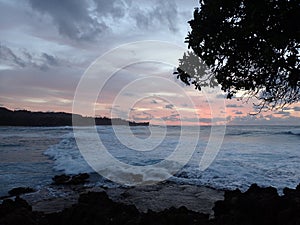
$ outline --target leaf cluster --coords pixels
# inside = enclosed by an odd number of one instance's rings
[[[176,74],[185,84],[192,84],[201,91],[201,87],[221,85],[221,89],[227,93],[227,98],[232,98],[238,91],[244,91],[246,97],[255,97],[259,99],[261,107],[275,108],[296,102],[300,99],[300,20],[300,0],[201,0],[199,8],[195,8],[193,20],[189,21],[191,30],[186,38],[186,42],[192,51],[185,53],[182,59],[180,59]]]

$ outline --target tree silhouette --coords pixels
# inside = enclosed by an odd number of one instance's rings
[[[272,109],[299,101],[300,97],[300,75],[299,71],[300,31],[300,0],[201,0],[199,8],[195,8],[194,17],[190,22],[191,30],[186,38],[186,42],[193,51],[189,51],[180,59],[176,74],[179,79],[188,85],[193,84],[199,90],[205,86],[213,87],[219,84],[222,90],[227,93],[227,98],[231,98],[239,91],[244,91],[246,97],[255,97],[260,100],[259,107],[263,108],[267,107]]]

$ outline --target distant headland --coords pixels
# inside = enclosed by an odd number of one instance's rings
[[[149,126],[149,122],[141,122],[129,121],[118,118],[96,117],[85,117],[78,114],[74,114],[62,112],[34,112],[26,110],[10,110],[4,107],[0,107],[0,126],[72,126],[72,115],[76,120],[76,125],[81,126],[104,125],[117,125],[140,126]]]

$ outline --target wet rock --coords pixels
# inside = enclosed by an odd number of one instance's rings
[[[76,175],[72,176],[70,181],[67,183],[70,184],[75,185],[82,184],[86,183],[88,178],[89,178],[89,174],[85,173],[83,173]]]
[[[98,193],[94,192],[90,192],[79,196],[78,204],[73,205],[71,208],[63,210],[61,213],[55,213],[48,216],[49,221],[53,224],[60,225],[58,224],[65,225],[71,224],[74,225],[79,225],[114,224],[135,224],[140,215],[138,211],[135,206],[130,206],[119,203],[116,203],[109,199],[106,193],[102,192]]]
[[[26,225],[30,225],[37,224],[36,221],[38,221],[38,215],[32,212],[32,209],[30,205],[24,200],[17,196],[14,201],[12,199],[8,199],[4,200],[0,206],[0,224],[9,225],[21,225],[19,224]]]
[[[0,206],[0,225],[15,225],[19,224],[30,225],[80,225],[94,225],[98,224],[117,225],[134,225],[139,224],[152,225],[177,224],[228,225],[296,225],[300,224],[300,188],[292,189],[288,188],[284,189],[284,196],[279,196],[275,188],[270,187],[266,188],[262,188],[254,184],[243,194],[240,190],[226,191],[222,201],[217,201],[214,208],[215,216],[214,220],[209,220],[209,214],[205,214],[192,211],[184,207],[177,208],[173,207],[157,212],[149,210],[148,212],[139,212],[135,206],[122,203],[115,202],[109,198],[105,192],[90,192],[81,194],[77,203],[59,212],[48,214],[34,212],[29,204],[18,196],[14,200],[10,199],[5,199]]]
[[[57,175],[52,178],[53,182],[53,184],[57,185],[66,184],[71,178],[72,177],[67,175],[63,174],[61,175]]]
[[[183,225],[181,224],[188,225],[202,225],[213,224],[209,219],[209,215],[195,212],[189,210],[185,207],[183,206],[177,209],[173,207],[170,208],[160,212],[154,212],[150,210],[148,213],[143,214],[140,220],[139,224],[151,225],[162,224]]]
[[[37,191],[29,187],[17,187],[19,188],[14,188],[7,193],[11,196],[18,196],[22,194],[29,193]]]
[[[286,224],[284,225],[300,224],[300,194],[297,190],[285,188],[283,196],[279,196],[276,189],[272,187],[262,188],[255,184],[254,184],[244,193],[242,193],[238,190],[225,192],[224,201],[219,201],[215,203],[214,212],[216,224],[229,225],[251,224],[260,225],[277,225]]]
[[[58,185],[75,185],[82,184],[86,183],[88,178],[89,178],[89,174],[85,173],[80,173],[80,174],[72,176],[67,175],[63,174],[61,175],[57,175],[52,178],[53,182],[53,184]]]
[[[140,213],[134,205],[128,205],[121,203],[117,203],[108,198],[107,194],[104,192],[90,192],[79,196],[78,204],[73,205],[71,208],[63,210],[61,213],[54,213],[47,216],[49,224],[64,225],[93,225],[104,224],[121,225],[126,224],[131,225],[140,224],[147,225],[166,224],[179,225],[200,224],[204,225],[208,224],[212,224],[208,219],[210,215],[194,212],[189,210],[185,207],[181,207],[177,209],[173,207],[160,212],[154,212],[150,210],[146,213]]]

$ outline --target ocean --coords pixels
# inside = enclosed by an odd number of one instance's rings
[[[170,167],[175,164],[181,168],[173,174],[165,175],[171,171],[158,167],[152,173],[152,180],[166,177],[174,182],[190,184],[203,185],[219,189],[233,189],[238,188],[244,191],[253,183],[263,186],[274,186],[281,192],[284,187],[295,188],[300,182],[300,126],[227,126],[224,137],[220,136],[218,141],[222,143],[217,152],[218,153],[210,165],[204,170],[199,166],[208,142],[217,139],[211,139],[211,127],[207,126],[195,127],[185,127],[185,137],[181,138],[183,128],[178,126],[161,127],[157,126],[144,127],[140,126],[132,127],[118,126],[117,131],[111,126],[98,126],[96,130],[103,146],[112,158],[127,166],[128,171],[122,171],[122,178],[124,182],[133,177],[139,177],[139,179],[147,179],[143,175],[145,166],[154,165],[163,161],[173,154],[177,146],[184,142],[181,154],[182,157],[188,156],[186,164],[176,164],[176,162],[169,162]],[[98,145],[89,139],[91,130],[85,127],[77,128],[88,143],[85,150],[79,150],[72,127],[0,127],[0,196],[6,195],[7,191],[15,187],[32,187],[38,189],[50,184],[54,175],[83,173],[84,172],[92,173],[96,171],[86,161],[84,151],[91,151],[90,155],[97,154]],[[106,167],[105,177],[98,176],[91,185],[111,186],[118,185],[109,180],[110,174],[120,173],[120,168],[113,165],[106,166],[99,156],[98,162]],[[191,143],[196,140],[194,148]],[[188,150],[186,156],[184,149]]]

